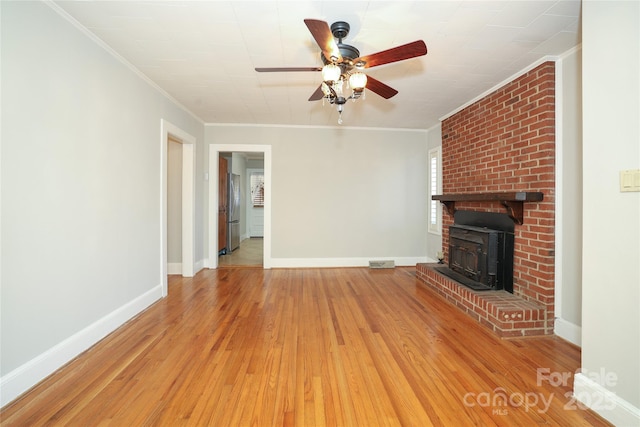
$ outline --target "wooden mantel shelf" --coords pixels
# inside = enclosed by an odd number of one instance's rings
[[[523,202],[539,202],[543,200],[543,192],[502,192],[500,193],[483,193],[461,194],[453,194],[433,195],[431,200],[438,200],[445,206],[449,214],[453,216],[455,212],[455,203],[458,201],[484,201],[489,202],[498,201],[506,208],[509,216],[513,219],[516,224],[523,224]]]

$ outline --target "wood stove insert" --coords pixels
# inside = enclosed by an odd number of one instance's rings
[[[508,215],[495,213],[468,211],[456,211],[454,218],[454,223],[449,229],[449,262],[447,267],[435,267],[438,271],[475,290],[504,290],[513,294],[513,259],[514,237],[514,223]]]

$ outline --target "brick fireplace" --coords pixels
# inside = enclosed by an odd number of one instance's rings
[[[472,195],[535,192],[544,194],[543,200],[518,204],[521,224],[516,222],[514,233],[513,278],[513,293],[498,291],[476,292],[434,271],[429,264],[418,264],[417,269],[418,277],[443,296],[503,337],[552,334],[554,321],[554,287],[555,149],[555,63],[545,62],[480,100],[442,120],[442,148],[443,194]],[[478,200],[457,199],[454,210],[505,213],[512,206],[502,201],[480,196]],[[446,263],[448,259],[449,228],[453,223],[453,217],[444,209],[443,218],[443,248]]]

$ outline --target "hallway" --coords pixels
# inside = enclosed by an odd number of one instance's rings
[[[240,266],[245,267],[251,266],[256,267],[263,267],[263,238],[249,238],[241,241],[240,243],[240,247],[231,253],[219,256],[218,263],[219,268]]]

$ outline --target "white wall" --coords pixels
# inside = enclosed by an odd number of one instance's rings
[[[167,120],[198,139],[197,155],[202,156],[203,125],[172,102],[130,69],[43,2],[1,2],[2,101],[1,218],[1,370],[2,405],[7,402],[110,332],[161,296],[160,204],[161,180],[161,119]],[[203,183],[200,179],[196,185],[196,239],[196,260],[202,259],[202,205]],[[198,175],[202,177],[202,162],[198,160]]]
[[[582,54],[581,49],[575,49],[562,56],[556,63],[557,75],[557,90],[556,167],[556,272],[555,333],[577,345],[581,345],[582,305],[582,177],[583,173],[582,164],[582,72],[581,68]]]
[[[636,1],[584,1],[583,8],[583,170],[582,348],[582,375],[576,375],[574,388],[579,400],[583,395],[587,404],[618,425],[640,425],[640,193],[621,193],[619,187],[619,170],[640,169],[640,3]],[[616,380],[599,381],[588,376],[601,371],[615,375]],[[606,396],[615,404],[610,410],[593,397]]]
[[[371,259],[394,259],[399,264],[426,261],[426,144],[424,131],[397,131],[338,128],[309,128],[262,126],[206,126],[206,144],[263,144],[272,146],[272,266],[361,265]]]
[[[171,266],[169,269],[169,274],[181,272],[182,254],[182,165],[183,161],[182,150],[182,146],[180,142],[169,140],[168,146],[167,165],[167,260],[169,264],[179,266],[172,272]]]

